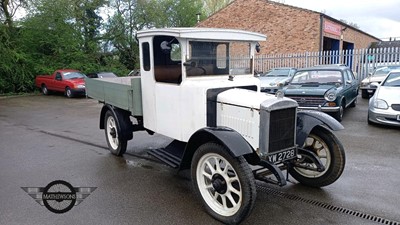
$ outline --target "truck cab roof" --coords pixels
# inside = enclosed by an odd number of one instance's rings
[[[240,30],[227,29],[217,28],[162,28],[160,29],[154,29],[138,31],[137,36],[138,38],[154,36],[163,35],[183,38],[190,39],[203,39],[239,41],[266,41],[266,36],[262,34],[258,33]]]

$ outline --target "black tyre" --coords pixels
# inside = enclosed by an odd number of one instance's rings
[[[356,107],[357,103],[357,96],[354,101],[348,106],[352,107]]]
[[[65,91],[65,95],[69,98],[72,98],[73,96],[72,89],[71,91],[70,87],[66,87]]]
[[[207,143],[200,146],[196,151],[193,157],[191,167],[192,179],[194,188],[197,195],[202,201],[207,212],[216,219],[226,224],[237,224],[247,217],[250,213],[254,205],[256,198],[256,189],[255,180],[250,167],[246,161],[242,156],[235,158],[230,155],[227,149],[220,145],[215,143]]]
[[[44,95],[48,95],[49,94],[49,90],[48,90],[46,85],[44,84],[41,85],[41,90],[43,94]]]
[[[368,94],[367,90],[362,90],[362,94],[361,92],[362,96],[363,99],[368,99],[369,97],[369,92]]]
[[[333,113],[332,116],[339,122],[341,122],[343,118],[344,110],[344,102],[341,102],[341,106],[340,104],[339,109],[338,111]]]
[[[297,167],[294,167],[289,170],[290,175],[302,184],[313,187],[322,187],[331,184],[337,180],[341,175],[344,169],[345,165],[345,154],[343,146],[340,142],[332,132],[324,128],[320,127],[315,127],[311,132],[305,142],[302,148],[306,149],[311,150],[317,155],[322,162],[325,167],[325,170],[320,172]],[[314,164],[304,156],[300,155],[300,163],[305,166],[309,166],[316,168],[315,164]]]
[[[124,132],[128,132],[123,128],[127,125],[119,118],[118,119],[111,110],[108,110],[105,114],[104,122],[105,128],[105,134],[108,146],[111,153],[117,156],[121,156],[126,152],[127,144],[128,139],[125,137]]]

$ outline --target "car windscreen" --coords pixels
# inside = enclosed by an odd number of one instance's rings
[[[85,75],[79,72],[65,72],[63,73],[64,79],[72,79],[85,78]]]
[[[114,73],[99,73],[98,76],[100,78],[104,78],[117,77]]]
[[[261,74],[261,77],[274,77],[281,76],[285,77],[290,75],[291,71],[291,69],[274,69],[264,74]]]
[[[293,84],[314,84],[312,83],[321,84],[334,84],[339,83],[340,85],[343,81],[342,79],[342,75],[341,71],[335,70],[312,70],[308,71],[298,71],[293,77],[290,83]]]
[[[372,76],[385,76],[391,71],[396,69],[400,69],[400,66],[382,66],[384,67],[379,67],[373,72]]]
[[[400,72],[394,72],[389,75],[388,76],[384,82],[383,84],[382,82],[382,86],[389,86],[396,87],[400,87]]]

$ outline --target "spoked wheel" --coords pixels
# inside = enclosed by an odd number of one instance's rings
[[[345,164],[345,154],[343,146],[337,138],[328,130],[324,128],[318,127],[313,129],[307,138],[302,148],[310,150],[317,155],[325,169],[322,171],[316,171],[317,166],[305,155],[299,155],[298,163],[303,167],[292,167],[289,171],[293,178],[305,185],[315,187],[322,187],[331,184],[337,180],[343,172]]]
[[[119,122],[112,112],[110,110],[106,112],[105,117],[105,134],[108,146],[111,153],[118,156],[122,156],[125,153],[127,145],[127,140],[122,133],[121,126]]]
[[[255,180],[250,167],[246,161],[242,156],[235,158],[228,154],[228,150],[220,145],[213,143],[207,143],[200,146],[196,151],[193,157],[191,169],[194,188],[197,194],[202,200],[204,206],[209,214],[215,218],[227,224],[237,224],[249,215],[256,199],[256,193]]]

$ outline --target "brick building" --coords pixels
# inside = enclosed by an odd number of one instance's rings
[[[309,52],[315,52],[324,50],[339,50],[368,48],[372,42],[380,41],[381,40],[367,33],[346,24],[325,14],[268,0],[235,0],[227,6],[200,23],[196,26],[201,27],[230,28],[247,30],[262,33],[267,35],[267,41],[261,44],[261,54]]]

